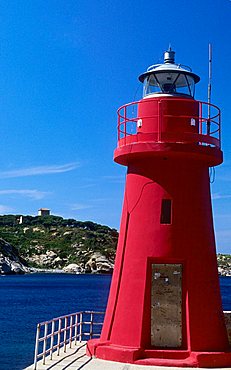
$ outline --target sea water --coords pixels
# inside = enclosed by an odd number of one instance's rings
[[[107,275],[79,275],[57,274],[31,274],[27,275],[0,276],[0,370],[21,370],[33,362],[34,345],[35,341],[36,324],[49,319],[74,312],[87,310],[104,311],[106,306],[110,284],[111,276]],[[231,278],[220,277],[221,289],[224,310],[231,310]]]

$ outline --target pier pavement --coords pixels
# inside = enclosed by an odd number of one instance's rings
[[[41,359],[37,364],[36,370],[195,370],[195,368],[175,367],[156,366],[138,365],[108,361],[88,357],[86,354],[86,343],[82,342],[73,348],[67,348],[66,353],[62,353],[58,356],[54,353],[51,361],[47,356],[46,360],[46,364],[44,365]],[[23,370],[35,370],[34,364],[29,366]],[[221,370],[221,368],[214,368],[211,370]],[[231,370],[231,367],[223,369],[226,370]],[[202,369],[205,370],[205,368]]]

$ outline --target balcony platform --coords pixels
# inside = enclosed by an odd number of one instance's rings
[[[86,356],[86,342],[82,342],[72,348],[67,348],[66,353],[61,352],[58,357],[54,352],[52,361],[47,356],[45,365],[44,366],[41,359],[37,364],[36,370],[195,370],[195,368],[171,367],[159,366],[137,365],[132,364],[115,362],[102,360]],[[35,370],[34,365],[31,365],[23,370]],[[231,367],[224,369],[231,370]],[[220,370],[222,369],[217,367],[217,370]],[[213,370],[216,370],[214,367]]]

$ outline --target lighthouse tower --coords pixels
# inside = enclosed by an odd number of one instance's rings
[[[222,309],[217,267],[210,190],[209,168],[222,163],[222,152],[220,146],[220,110],[215,106],[194,99],[194,86],[201,79],[187,67],[175,63],[175,53],[170,48],[164,55],[164,63],[152,66],[138,78],[144,85],[143,99],[124,105],[118,111],[118,145],[114,153],[114,161],[127,167],[126,185],[119,238],[114,271],[101,339],[88,341],[88,352],[101,359],[138,364],[189,367],[226,367],[231,365],[231,354]]]

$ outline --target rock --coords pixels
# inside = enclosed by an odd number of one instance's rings
[[[31,230],[34,232],[46,233],[45,232],[45,230],[44,230],[39,227],[35,227]]]
[[[29,269],[24,265],[24,261],[23,260],[19,255],[17,250],[10,244],[4,240],[0,238],[0,274],[23,274],[29,272]]]
[[[231,276],[231,257],[230,255],[222,254],[218,254],[217,257],[218,267],[218,271],[220,276]]]
[[[13,272],[13,273],[18,274],[23,274],[29,271],[28,270],[28,269],[21,265],[21,264],[14,262],[11,263],[11,268]]]
[[[63,271],[67,273],[71,273],[76,274],[82,273],[84,272],[82,268],[80,268],[82,267],[74,263],[73,263],[71,264],[70,264],[63,268]]]
[[[220,276],[225,276],[230,277],[231,275],[231,269],[230,267],[218,266],[218,272]]]
[[[113,263],[109,261],[106,257],[99,252],[95,252],[87,262],[85,266],[85,271],[88,273],[112,273],[114,267]]]
[[[27,259],[32,262],[38,264],[36,265],[52,268],[59,267],[60,263],[62,260],[55,252],[51,250],[47,250],[45,254],[35,254],[31,256],[31,257]]]
[[[0,274],[10,274],[11,272],[11,268],[10,264],[5,261],[4,258],[1,258],[0,261]]]

